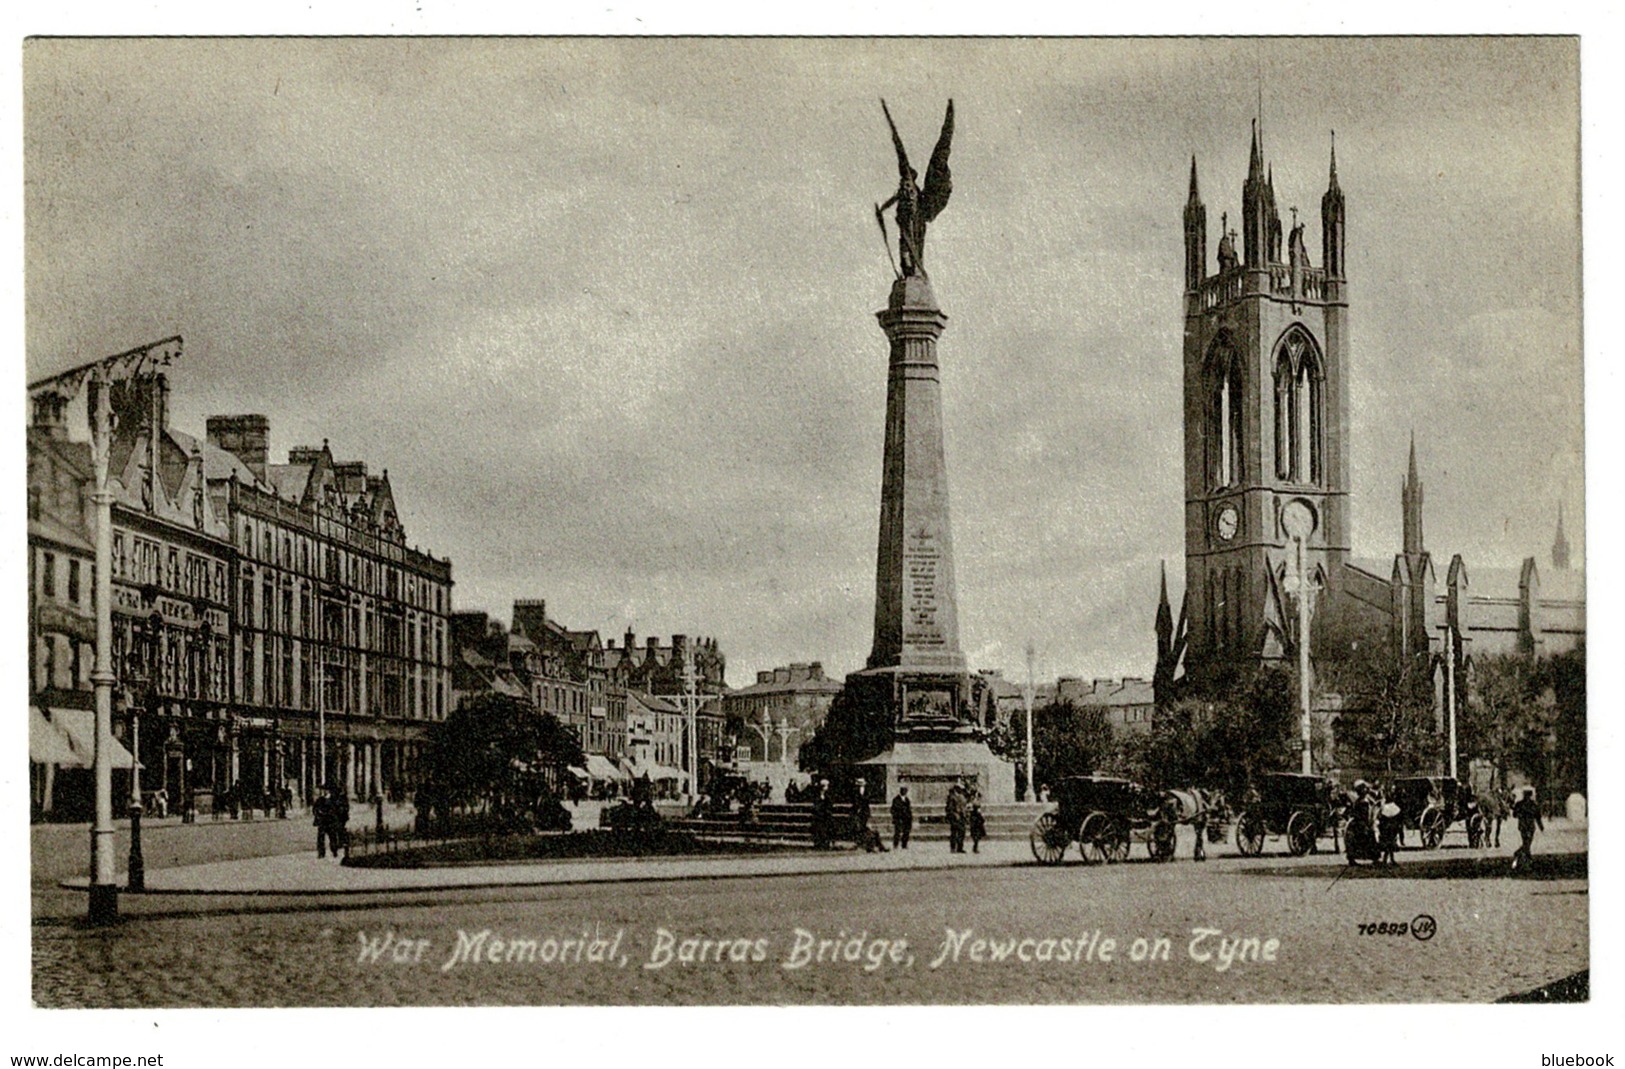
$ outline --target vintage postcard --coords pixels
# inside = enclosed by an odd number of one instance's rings
[[[1580,205],[1579,38],[375,38],[32,38],[22,46],[26,281],[27,663],[33,1005],[42,1008],[809,1006],[1584,1002],[1590,999],[1585,428]]]

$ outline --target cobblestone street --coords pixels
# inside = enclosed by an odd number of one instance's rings
[[[1531,879],[1504,876],[1510,842],[1500,851],[1406,851],[1396,870],[1347,869],[1337,857],[1235,859],[1227,847],[1205,865],[1179,862],[1043,868],[1027,861],[933,870],[816,872],[812,874],[341,895],[124,895],[122,924],[103,931],[83,925],[84,896],[35,878],[34,997],[41,1006],[165,1006],[573,1004],[1484,1001],[1531,990],[1589,967],[1587,882],[1584,829],[1556,828],[1538,844],[1540,865]],[[238,846],[237,857],[273,852],[277,835],[294,836],[293,821],[218,839]],[[1424,913],[1437,921],[1433,937],[1361,933],[1360,924],[1408,924]],[[807,939],[836,941],[843,957],[855,937],[858,961],[798,961],[819,947]],[[197,838],[171,849],[176,861],[206,860],[211,852]],[[1257,938],[1238,948],[1241,959],[1225,964],[1227,937]],[[1134,961],[1136,938],[1145,938],[1150,960]],[[938,962],[952,928],[959,947]],[[1196,929],[1221,930],[1194,943]]]

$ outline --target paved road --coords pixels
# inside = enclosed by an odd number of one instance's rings
[[[1397,870],[1346,872],[1336,858],[1242,860],[1041,868],[1035,865],[534,887],[334,897],[257,896],[125,897],[125,922],[110,930],[86,929],[78,919],[83,896],[35,884],[34,999],[50,1006],[737,1003],[873,1003],[1480,1001],[1531,989],[1589,967],[1584,833],[1564,828],[1546,839],[1537,879],[1506,879],[1505,856],[1458,849],[1405,853]],[[797,943],[831,939],[860,959],[797,964]],[[1433,938],[1359,932],[1360,924],[1409,923],[1425,912],[1437,922]],[[1191,944],[1198,928],[1257,940],[1226,966],[1219,935]],[[1135,938],[1167,939],[1167,960],[1132,961]],[[723,959],[685,964],[678,959],[688,938],[691,955]],[[362,954],[365,939],[381,951],[374,960]],[[459,940],[483,957],[458,957]],[[959,948],[937,963],[947,941]]]

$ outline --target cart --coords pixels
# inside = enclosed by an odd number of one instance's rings
[[[1085,864],[1127,860],[1132,841],[1143,841],[1152,860],[1166,860],[1174,856],[1178,811],[1169,806],[1167,796],[1124,779],[1094,775],[1069,777],[1056,784],[1052,794],[1058,804],[1055,809],[1039,816],[1030,833],[1030,845],[1035,858],[1044,865],[1059,865],[1071,843],[1076,841]]]
[[[1469,846],[1476,848],[1486,841],[1487,820],[1467,788],[1452,777],[1411,776],[1396,779],[1390,784],[1386,799],[1400,806],[1402,825],[1405,829],[1419,831],[1423,849],[1437,849],[1451,825],[1461,821],[1465,824]]]
[[[1266,836],[1284,837],[1291,856],[1301,856],[1316,851],[1320,838],[1332,837],[1334,853],[1337,849],[1339,807],[1333,803],[1331,782],[1324,777],[1294,773],[1265,773],[1256,783],[1241,814],[1236,818],[1236,846],[1244,857],[1256,857],[1262,853]]]

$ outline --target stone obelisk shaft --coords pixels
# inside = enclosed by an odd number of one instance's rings
[[[910,276],[895,281],[887,309],[877,315],[890,343],[885,444],[877,564],[874,640],[867,668],[917,668],[943,672],[964,672],[966,664],[959,638],[936,342],[947,322],[924,277]]]

